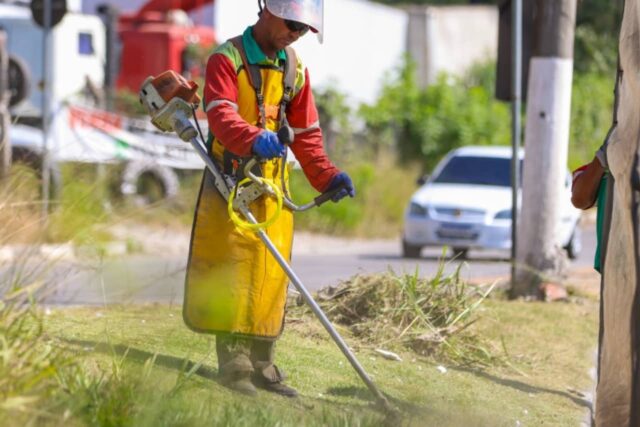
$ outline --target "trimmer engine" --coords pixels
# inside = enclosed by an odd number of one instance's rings
[[[169,70],[155,77],[148,77],[143,84],[139,94],[140,101],[147,110],[151,118],[151,123],[164,132],[176,132],[183,141],[190,142],[192,138],[197,137],[197,132],[189,119],[193,115],[193,111],[199,104],[200,98],[197,93],[198,85],[192,81],[188,81],[176,72]]]

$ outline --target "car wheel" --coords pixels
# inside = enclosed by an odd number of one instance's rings
[[[580,226],[577,224],[568,243],[565,247],[569,259],[574,260],[580,255],[582,248],[582,232]]]
[[[468,248],[457,248],[455,247],[451,250],[453,250],[453,254],[454,258],[462,260],[467,259],[468,255]]]
[[[402,243],[402,249],[403,257],[408,258],[419,258],[420,256],[422,247],[420,246],[412,245],[403,240]]]
[[[30,93],[31,83],[31,77],[29,68],[23,60],[14,56],[9,56],[8,67],[8,83],[10,95],[9,106],[12,107],[16,105],[28,97]]]

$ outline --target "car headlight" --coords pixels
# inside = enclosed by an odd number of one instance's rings
[[[494,219],[512,219],[512,213],[511,209],[507,209],[509,210],[503,210],[499,212],[495,215]]]
[[[427,216],[427,208],[417,203],[411,201],[409,209],[409,214],[413,216]]]

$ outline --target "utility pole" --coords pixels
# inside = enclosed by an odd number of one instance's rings
[[[46,224],[48,219],[50,190],[50,156],[48,142],[50,131],[50,107],[52,87],[51,69],[51,41],[52,13],[51,0],[43,0],[43,9],[42,70],[43,79],[42,96],[42,129],[43,133],[42,148],[42,162],[41,166],[42,176],[42,208],[41,213],[43,224]]]
[[[562,189],[565,184],[568,149],[573,68],[573,51],[577,0],[537,0],[535,14],[535,37],[529,75],[527,113],[525,136],[525,157],[523,167],[523,185],[521,219],[517,252],[517,276],[511,289],[512,297],[527,296],[539,297],[539,286],[545,277],[560,275],[566,262],[566,256],[557,239],[556,231],[561,219],[561,205]]]
[[[8,80],[8,51],[6,47],[7,41],[6,32],[0,29],[0,179],[6,178],[9,174],[12,159],[11,156],[11,147],[8,135],[10,123],[9,102],[10,96]]]
[[[512,31],[511,38],[512,59],[511,68],[511,84],[512,142],[511,176],[512,196],[512,204],[511,215],[512,219],[511,234],[511,271],[510,278],[512,288],[514,285],[517,272],[516,268],[518,235],[517,231],[518,219],[518,199],[520,167],[521,123],[522,79],[522,50],[523,46],[522,39],[523,21],[522,16],[523,4],[522,0],[513,0],[511,6],[511,27]]]
[[[117,31],[119,11],[115,6],[105,3],[97,7],[97,11],[101,16],[105,25],[106,33],[106,57],[104,77],[105,99],[106,103],[105,107],[107,111],[114,111],[114,105],[115,90],[118,67],[117,62],[118,62],[116,48],[118,36]]]

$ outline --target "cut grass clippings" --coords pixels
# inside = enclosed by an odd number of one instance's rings
[[[50,416],[38,418],[39,425],[153,426],[157,425],[310,426],[379,426],[385,417],[374,409],[373,398],[316,319],[291,316],[277,350],[277,362],[290,376],[288,383],[300,391],[301,399],[290,400],[262,392],[252,400],[229,391],[216,382],[217,367],[213,337],[191,332],[183,324],[179,307],[154,306],[55,309],[45,320],[45,332],[75,356],[78,368],[60,373],[61,390],[38,405]],[[375,382],[403,412],[405,426],[486,426],[541,425],[577,425],[588,411],[588,403],[579,392],[590,389],[589,371],[596,339],[596,303],[590,300],[580,304],[553,304],[486,300],[480,308],[482,320],[469,326],[494,346],[504,346],[517,370],[501,366],[479,368],[439,362],[417,355],[413,350],[400,348],[397,352],[403,362],[387,360],[368,348],[343,327],[338,328]],[[25,419],[33,420],[34,414],[5,412],[5,425],[23,425]]]
[[[321,290],[318,297],[322,307],[332,321],[347,327],[354,336],[375,347],[391,347],[404,346],[423,356],[431,356],[435,359],[473,366],[507,365],[508,361],[497,351],[490,349],[489,343],[484,343],[482,338],[468,329],[478,319],[477,310],[493,289],[493,285],[484,290],[474,286],[469,286],[459,277],[462,264],[450,275],[444,275],[445,263],[441,262],[433,278],[421,278],[418,273],[397,275],[392,272],[381,275],[357,275],[335,287],[331,286]]]

